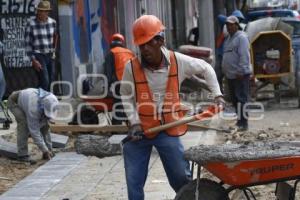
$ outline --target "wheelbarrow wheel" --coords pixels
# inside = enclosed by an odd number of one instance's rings
[[[199,184],[199,195],[198,200],[229,200],[228,194],[227,193],[224,187],[223,187],[219,184],[213,181],[206,179],[200,179]],[[176,195],[175,199],[173,200],[196,200],[195,197],[196,188],[197,184],[197,180],[194,180],[182,187]]]

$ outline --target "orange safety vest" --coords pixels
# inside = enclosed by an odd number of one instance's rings
[[[130,59],[134,57],[134,54],[128,49],[121,47],[115,47],[111,49],[111,51],[114,55],[115,69],[115,73],[117,77],[118,80],[122,80],[124,70],[125,66],[125,65]]]
[[[144,131],[147,138],[153,138],[159,133],[147,133],[147,129],[151,128],[175,121],[183,117],[184,115],[181,109],[180,102],[179,91],[178,70],[177,63],[174,52],[170,52],[170,64],[166,90],[162,110],[158,113],[158,109],[153,99],[153,95],[149,87],[144,71],[139,62],[137,58],[132,59],[132,68],[135,85],[136,94],[137,110],[141,121],[141,125]],[[176,127],[170,128],[166,130],[167,134],[171,136],[180,136],[184,134],[187,130],[187,125],[181,125]]]
[[[216,47],[219,48],[221,47],[225,39],[225,36],[223,32],[217,36],[216,43]]]

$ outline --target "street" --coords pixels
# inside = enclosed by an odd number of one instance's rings
[[[13,180],[16,185],[24,176],[30,175],[14,188],[12,183],[9,186],[9,180],[0,179],[1,187],[6,186],[6,188],[1,188],[2,193],[7,190],[10,192],[3,194],[0,198],[6,200],[11,195],[15,195],[13,199],[16,200],[16,194],[20,193],[24,196],[24,191],[20,189],[22,184],[30,183],[31,187],[36,187],[37,181],[42,181],[41,177],[47,177],[47,181],[50,185],[44,187],[39,190],[40,199],[61,199],[65,198],[69,199],[104,200],[127,199],[126,185],[125,181],[122,155],[100,159],[93,157],[86,157],[74,154],[70,152],[66,154],[57,152],[57,156],[52,161],[45,163],[39,163],[40,167],[35,171],[38,166],[23,166],[1,157],[1,163],[9,163],[11,164],[1,165],[0,177],[6,177]],[[263,119],[254,121],[250,119],[250,124],[249,131],[231,133],[217,132],[213,130],[200,130],[187,133],[182,139],[186,149],[199,144],[229,143],[243,143],[253,141],[265,141],[269,140],[290,141],[297,141],[300,137],[300,121],[297,119],[300,114],[300,110],[295,107],[297,101],[283,99],[280,105],[271,100],[264,104],[266,108]],[[169,185],[159,158],[157,153],[153,151],[149,167],[149,175],[145,187],[146,200],[169,199],[173,199],[175,195]],[[265,200],[267,196],[274,200],[274,184],[270,185],[254,187],[253,191],[257,195],[257,199]],[[221,127],[232,124],[232,121],[224,121],[217,118],[208,124],[213,127]],[[67,172],[65,166],[70,166],[70,159],[74,160],[78,159]],[[215,179],[210,173],[204,173],[203,177]],[[58,164],[60,161],[64,171],[59,172]],[[8,132],[10,135],[15,128],[15,123]],[[16,177],[16,171],[25,175]],[[51,176],[54,180],[50,182]],[[72,148],[65,150],[68,151],[72,150]],[[34,190],[31,191],[35,196]],[[36,158],[41,155],[35,155]],[[30,189],[27,195],[30,195]],[[47,175],[41,173],[46,173],[47,168]],[[33,174],[29,175],[31,171]]]

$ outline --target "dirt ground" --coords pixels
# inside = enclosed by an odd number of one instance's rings
[[[219,141],[230,144],[231,143],[242,143],[250,141],[265,141],[269,140],[290,141],[300,141],[300,122],[299,118],[300,114],[300,110],[292,103],[288,102],[284,102],[280,104],[268,104],[266,105],[263,119],[259,120],[250,120],[250,129],[246,132],[237,132],[233,134],[223,133],[219,133]],[[31,154],[34,159],[38,160],[38,164],[34,165],[28,165],[11,160],[4,157],[0,157],[0,194],[8,190],[25,177],[31,173],[37,168],[45,163],[45,161],[41,160],[42,155],[35,145],[34,146],[31,140],[29,145]],[[274,192],[276,185],[272,184],[270,185],[258,186],[252,188],[258,200],[275,199]],[[15,134],[12,129],[12,133],[4,138],[15,143]],[[68,146],[64,151],[72,151],[74,139],[70,139]],[[210,174],[206,172],[206,176],[211,178]]]
[[[29,147],[31,154],[33,158],[39,160],[37,164],[35,165],[31,165],[23,163],[8,159],[5,157],[1,157],[0,155],[0,194],[6,191],[32,172],[41,165],[43,165],[46,161],[42,160],[41,158],[41,154],[35,145],[33,145],[32,141],[29,141]],[[14,132],[12,130],[12,133],[8,135],[3,136],[4,139],[11,142],[16,142],[16,140]]]
[[[5,157],[0,157],[0,195],[11,188],[21,180],[30,174],[36,169],[47,161],[42,159],[42,154],[40,150],[38,148],[33,142],[31,138],[29,140],[29,150],[31,155],[33,159],[37,161],[37,164],[33,165],[31,165],[27,163],[17,162],[19,161],[9,159]],[[74,151],[74,138],[70,138],[68,142],[67,147],[64,149],[54,149],[55,154],[56,153],[62,151]],[[11,134],[3,136],[4,139],[10,142],[12,142],[16,143],[16,135],[13,130],[11,130]]]

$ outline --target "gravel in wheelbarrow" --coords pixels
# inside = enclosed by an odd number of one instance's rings
[[[294,156],[300,156],[300,142],[281,142],[275,141],[277,142],[254,142],[239,144],[200,145],[192,147],[185,151],[185,159],[195,162],[202,165],[213,162],[230,162],[246,160],[270,159],[274,158]]]

